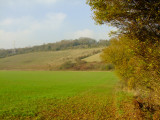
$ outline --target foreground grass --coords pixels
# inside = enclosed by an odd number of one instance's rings
[[[7,71],[1,71],[0,74],[0,118],[3,119],[49,119],[53,118],[58,119],[67,119],[71,118],[82,119],[98,119],[109,118],[114,115],[114,107],[111,107],[114,103],[112,99],[114,98],[113,90],[116,83],[117,83],[117,79],[113,72],[46,72],[42,71],[36,72],[29,72]]]

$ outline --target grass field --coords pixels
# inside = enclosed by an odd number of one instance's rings
[[[114,107],[108,107],[112,104],[111,100],[113,97],[113,91],[114,87],[117,82],[117,78],[113,72],[54,72],[36,71],[32,72],[6,71],[1,71],[0,74],[0,119],[49,119],[53,118],[57,119],[82,118],[90,118],[97,119],[101,117],[111,116],[112,115],[107,113]],[[106,106],[108,112],[104,112]]]
[[[12,56],[5,58],[1,58],[0,61],[0,70],[45,70],[56,69],[62,64],[67,61],[75,61],[76,58],[80,57],[94,54],[94,52],[103,49],[101,48],[93,48],[89,49],[74,49],[59,51],[52,51],[40,52],[36,52],[25,54],[23,54]]]
[[[100,54],[102,53],[98,53],[98,54],[93,55],[83,59],[84,61],[89,62],[101,62],[102,60],[101,61]]]

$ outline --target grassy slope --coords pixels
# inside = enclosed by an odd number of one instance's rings
[[[102,53],[98,53],[98,54],[93,55],[83,59],[84,61],[89,62],[101,62],[100,54]]]
[[[92,118],[97,119],[95,118],[104,117],[100,114],[105,114],[112,115],[104,112],[104,107],[110,106],[111,102],[110,100],[113,96],[112,92],[114,87],[117,82],[117,79],[112,72],[40,72],[42,71],[36,72],[24,72],[0,71],[0,100],[1,98],[0,105],[0,118],[7,119],[18,119],[31,118],[35,119],[36,118],[47,119],[55,117],[56,118],[63,119],[76,118],[80,117]]]
[[[101,48],[94,48],[90,49],[74,49],[61,51],[45,52],[38,52],[25,54],[13,56],[5,58],[0,59],[0,69],[3,70],[14,70],[18,69],[25,70],[47,70],[51,68],[53,68],[53,69],[60,65],[66,61],[70,61],[69,60],[73,61],[78,57],[86,55],[93,53],[93,51],[97,50],[101,50]]]

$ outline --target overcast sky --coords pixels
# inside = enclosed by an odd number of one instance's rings
[[[65,39],[75,39],[81,37],[89,37],[93,38],[97,40],[102,39],[109,39],[108,34],[110,30],[113,30],[113,28],[105,25],[101,26],[95,25],[95,23],[92,19],[92,13],[89,6],[86,4],[86,0],[0,0],[0,48],[4,48],[6,49],[14,47],[14,40],[16,48],[21,47],[25,47],[47,43],[51,43]]]

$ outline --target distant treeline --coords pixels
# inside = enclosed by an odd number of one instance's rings
[[[54,43],[50,43],[37,46],[22,48],[10,49],[4,50],[6,49],[0,49],[0,58],[2,58],[15,55],[27,53],[42,51],[56,51],[68,49],[85,48],[102,47],[108,46],[110,44],[108,40],[102,40],[96,41],[95,39],[87,38],[82,37],[82,38],[77,39],[73,40],[63,40],[59,42]]]

